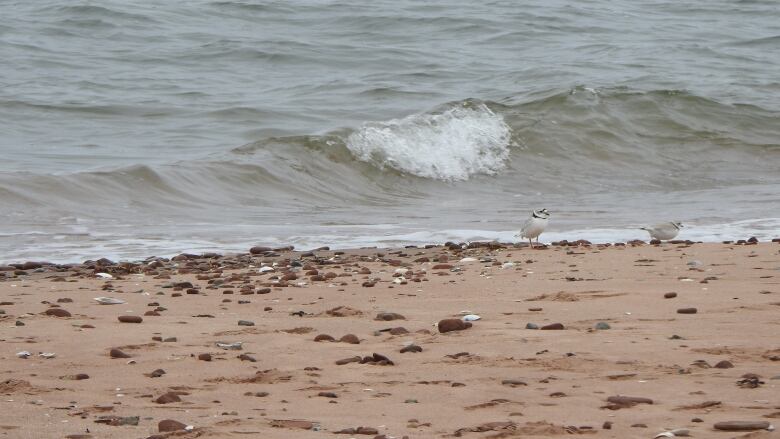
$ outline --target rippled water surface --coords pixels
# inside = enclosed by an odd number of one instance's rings
[[[680,238],[709,240],[780,237],[780,5],[775,1],[546,1],[518,2],[304,1],[280,2],[222,1],[42,1],[0,3],[0,261],[27,259],[74,261],[100,256],[129,259],[188,251],[242,251],[252,244],[293,244],[299,247],[381,245],[477,239],[509,239],[532,208],[547,207],[554,215],[543,240],[581,238],[608,241],[645,237],[636,227],[653,221],[680,220],[687,224]]]

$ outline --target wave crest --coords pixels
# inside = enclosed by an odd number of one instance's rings
[[[346,146],[356,158],[382,168],[388,167],[421,177],[448,181],[465,180],[476,174],[495,174],[504,168],[508,159],[511,142],[511,129],[502,116],[493,112],[485,104],[465,102],[435,114],[415,114],[404,118],[381,122],[366,123],[346,138]]]

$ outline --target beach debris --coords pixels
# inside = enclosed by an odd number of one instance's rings
[[[242,346],[243,342],[235,342],[231,343],[223,342],[215,342],[216,346],[222,349],[227,350],[242,350]]]
[[[126,303],[124,300],[115,298],[107,297],[97,297],[92,300],[96,300],[99,304],[104,305],[111,305],[122,304]]]
[[[462,320],[466,322],[476,321],[481,319],[482,318],[478,315],[474,314],[467,314],[462,317]]]
[[[110,274],[103,272],[98,272],[100,273],[96,273],[95,276],[100,278],[107,279],[113,279],[113,276]]]
[[[26,351],[21,351],[15,354],[19,358],[25,359],[30,357],[32,355],[30,352]]]
[[[42,352],[37,355],[40,357],[46,359],[51,359],[56,357],[56,353],[46,352]]]

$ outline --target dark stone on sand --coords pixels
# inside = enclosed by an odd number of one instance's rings
[[[749,243],[758,243],[758,239],[755,237],[751,237],[746,241]]]
[[[437,323],[438,329],[440,333],[444,333],[454,331],[464,330],[469,328],[473,325],[469,322],[465,322],[459,319],[451,318],[449,319],[444,319]]]
[[[340,342],[351,344],[359,344],[360,340],[356,335],[352,334],[346,334],[339,339]]]
[[[58,317],[71,317],[71,313],[61,308],[50,308],[43,313],[46,315]]]
[[[632,406],[638,404],[653,404],[653,400],[648,398],[642,397],[620,396],[611,396],[607,398],[608,402],[619,405],[626,406]]]
[[[598,330],[606,330],[611,329],[611,327],[608,323],[604,322],[599,322],[595,325],[595,329]]]
[[[613,423],[614,422],[609,421],[605,421],[602,426],[602,429],[607,430],[611,430]]]
[[[68,298],[59,298],[57,301],[57,303],[72,303],[73,301],[72,299]]]
[[[402,348],[399,353],[409,353],[407,352],[415,353],[422,352],[423,349],[420,346],[412,344]]]
[[[387,312],[382,312],[377,314],[375,318],[375,320],[381,321],[404,320],[406,320],[404,316],[397,313]]]
[[[271,292],[271,288],[261,288],[256,291],[256,294],[268,294]]]
[[[527,386],[527,383],[521,380],[513,379],[509,379],[505,380],[502,380],[501,385],[506,385],[512,387],[523,386]]]
[[[93,422],[97,423],[104,424],[112,426],[121,426],[126,425],[137,426],[140,420],[140,416],[121,417],[113,415],[109,415],[107,416],[100,416]]]
[[[182,430],[186,429],[187,425],[177,421],[168,419],[164,419],[158,423],[158,432],[169,432]]]
[[[250,250],[249,250],[251,254],[261,254],[273,251],[273,249],[269,247],[261,246],[257,246],[250,248]]]
[[[565,329],[563,324],[559,323],[554,323],[552,324],[546,325],[541,327],[540,329],[543,330],[561,330]]]
[[[633,428],[647,428],[647,425],[643,423],[637,423],[630,426]]]
[[[724,369],[733,368],[734,366],[731,362],[726,360],[722,360],[714,365],[713,367],[715,368]]]
[[[208,353],[198,354],[198,360],[205,361],[212,361],[212,355]]]
[[[253,357],[247,354],[242,354],[237,357],[241,360],[244,361],[256,362],[257,360]]]
[[[326,341],[331,342],[335,341],[335,338],[327,334],[318,334],[314,339],[315,342],[321,342]]]
[[[162,369],[157,369],[153,371],[150,373],[146,375],[151,378],[156,378],[161,377],[167,373]]]
[[[177,402],[181,402],[181,398],[176,394],[171,392],[169,392],[162,395],[156,399],[154,401],[159,404],[167,404]]]
[[[718,430],[727,431],[749,431],[764,430],[770,428],[770,423],[767,421],[725,421],[723,422],[719,422],[714,424],[714,429]]]
[[[338,396],[336,393],[332,392],[319,392],[317,396],[321,397],[332,398],[338,398]]]
[[[449,264],[437,264],[432,267],[432,270],[448,270],[453,268],[453,265]]]
[[[537,324],[533,323],[527,323],[525,328],[528,329],[535,330],[539,329],[539,326]]]
[[[131,358],[131,356],[118,349],[115,348],[111,348],[109,354],[111,358]]]
[[[239,320],[238,323],[239,326],[253,326],[256,324],[252,321],[246,320]]]
[[[338,365],[343,365],[355,362],[359,362],[363,359],[362,358],[358,356],[354,356],[356,357],[352,357],[344,359],[339,360],[335,362]]]
[[[142,323],[143,320],[142,317],[138,316],[123,315],[118,317],[119,322],[126,323]]]
[[[696,314],[697,312],[697,308],[682,308],[677,310],[677,313],[682,314]]]
[[[146,311],[144,314],[144,316],[158,316],[162,315],[158,312],[156,311],[151,310],[153,311]],[[140,323],[139,321],[138,323]]]
[[[388,332],[392,335],[401,335],[408,334],[409,332],[406,328],[402,327],[394,327],[396,328],[391,328]]]
[[[664,294],[664,298],[670,299],[668,298],[673,298],[677,297],[677,293],[675,292],[669,292]]]
[[[25,324],[21,321],[17,320],[16,322],[15,320],[15,326],[19,327],[20,326],[25,326]]]

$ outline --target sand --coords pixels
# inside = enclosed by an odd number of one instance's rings
[[[666,243],[661,245],[513,247],[370,249],[305,253],[257,248],[257,255],[181,255],[174,260],[129,264],[50,266],[0,272],[0,371],[0,438],[96,438],[195,437],[332,438],[553,437],[579,434],[607,438],[651,438],[667,429],[686,428],[697,438],[771,437],[777,433],[716,431],[713,424],[724,421],[773,421],[780,416],[780,251],[779,243],[737,244]],[[439,334],[437,322],[468,314],[482,317],[466,329]],[[174,420],[192,428],[168,433],[157,431],[162,420]],[[352,333],[360,344],[313,340],[323,333],[336,339]],[[125,304],[101,305],[92,299],[103,296],[125,300]],[[611,396],[647,397],[652,403],[627,403]],[[564,330],[525,329],[528,322],[541,326],[560,323]],[[56,306],[72,315],[66,318],[43,314]],[[142,323],[120,323],[118,316],[140,316]],[[241,350],[223,349],[215,343],[242,343]],[[370,362],[336,363],[352,357],[372,357]],[[293,277],[289,272],[290,259],[303,262]],[[399,352],[410,343],[420,347],[420,352]],[[113,347],[131,358],[110,358]],[[273,271],[259,272],[258,267],[276,263]],[[16,356],[21,350],[32,353],[26,360]],[[682,308],[695,308],[695,314],[677,313]],[[55,353],[54,359],[41,357],[39,352]]]

